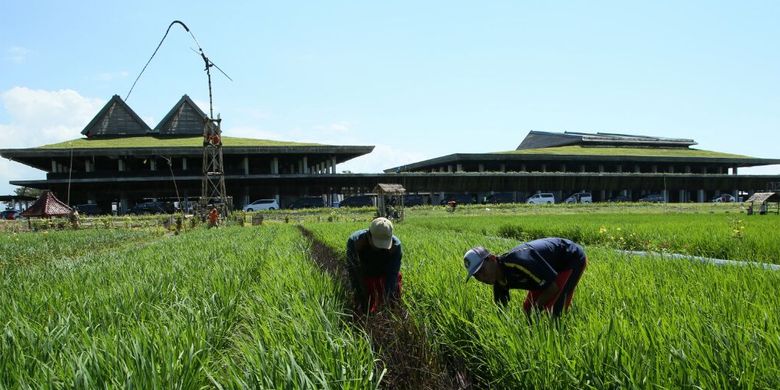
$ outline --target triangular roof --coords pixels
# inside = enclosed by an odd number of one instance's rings
[[[202,135],[204,130],[204,124],[208,118],[206,114],[185,94],[173,107],[154,129],[155,133],[161,135]]]
[[[151,132],[151,128],[117,95],[115,94],[80,133],[90,138],[93,137],[123,135],[144,135]]]
[[[754,202],[758,203],[769,202],[780,202],[780,194],[775,192],[756,192],[751,197],[746,200],[746,202]]]
[[[376,187],[374,188],[374,192],[386,194],[404,194],[406,191],[402,184],[394,184],[378,183]]]
[[[69,206],[62,202],[50,191],[44,191],[34,204],[21,214],[22,217],[44,217],[67,216],[73,211]]]

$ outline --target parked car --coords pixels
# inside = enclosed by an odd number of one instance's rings
[[[712,199],[712,202],[719,203],[735,202],[736,200],[733,195],[726,193],[724,193]]]
[[[564,203],[592,203],[592,194],[588,192],[577,192],[579,193],[574,193],[564,200]]]
[[[404,206],[408,207],[424,205],[428,203],[426,201],[425,199],[422,195],[408,194],[409,195],[404,195]]]
[[[555,199],[554,194],[550,193],[537,193],[528,198],[526,202],[528,204],[555,204]]]
[[[665,197],[661,194],[649,194],[642,197],[637,201],[642,202],[660,203],[665,202]]]
[[[1,212],[0,213],[0,219],[7,220],[14,220],[18,219],[21,213],[22,212],[15,210],[11,209],[9,210],[5,210]]]
[[[515,203],[515,198],[514,193],[510,192],[505,192],[501,193],[496,193],[489,195],[485,198],[485,204],[490,204]]]
[[[339,203],[339,207],[375,207],[375,196],[371,195],[357,195],[355,196],[351,196],[344,199]]]
[[[610,199],[609,201],[612,202],[631,202],[631,198],[625,195],[620,194],[622,195],[617,195]]]
[[[302,197],[297,199],[288,206],[289,209],[318,208],[321,208],[325,206],[324,202],[322,197],[319,196],[315,197]]]
[[[243,207],[243,210],[249,212],[261,210],[276,210],[280,208],[278,202],[274,199],[259,199]]]
[[[150,214],[154,214],[171,213],[174,211],[172,205],[169,207],[165,202],[151,201],[149,202],[144,202],[138,203],[129,209],[128,213],[137,215]]]
[[[86,215],[90,216],[103,214],[101,208],[96,204],[80,204],[73,207],[79,212],[80,215]]]

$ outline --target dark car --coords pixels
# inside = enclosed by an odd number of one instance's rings
[[[128,213],[137,215],[148,214],[160,214],[172,212],[166,205],[164,202],[146,202],[138,203],[131,208]]]
[[[424,205],[428,204],[427,203],[425,199],[422,195],[418,195],[411,194],[407,195],[404,195],[404,206],[409,207]]]
[[[454,201],[458,204],[462,205],[463,204],[470,204],[474,203],[474,199],[472,195],[466,194],[462,194],[456,193],[458,194],[445,194],[444,198],[440,201],[440,205],[447,205],[449,201]]]
[[[13,220],[18,219],[21,213],[20,211],[14,210],[5,210],[1,212],[0,213],[0,219],[7,220]]]
[[[288,206],[289,209],[294,209],[315,208],[321,208],[325,206],[324,202],[322,197],[303,197],[297,199]]]
[[[503,193],[496,193],[489,195],[485,198],[485,204],[490,204],[515,203],[514,193],[510,192],[505,192]]]
[[[637,201],[641,202],[645,202],[660,203],[665,202],[664,196],[660,194],[650,194],[642,197]]]
[[[339,207],[375,207],[374,199],[375,197],[371,195],[358,195],[356,196],[351,196],[344,199],[339,203]]]
[[[625,195],[617,195],[615,196],[608,201],[612,202],[631,202],[631,198]]]
[[[97,204],[79,204],[81,205],[76,205],[74,208],[82,215],[90,215],[88,216],[98,215],[102,214],[102,210],[100,208]]]

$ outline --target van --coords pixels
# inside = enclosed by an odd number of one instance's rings
[[[323,198],[319,196],[315,197],[302,197],[297,199],[289,205],[288,209],[320,208],[325,207],[325,204]]]
[[[514,193],[510,192],[505,192],[501,193],[494,193],[487,196],[484,203],[489,204],[493,204],[514,203],[515,198]]]
[[[344,199],[340,202],[338,207],[375,207],[375,196],[371,195],[357,195],[355,196],[351,196]]]
[[[102,210],[100,208],[97,204],[80,204],[73,207],[78,211],[80,215],[89,216],[98,215],[102,214]]]
[[[276,199],[259,199],[245,206],[244,206],[243,210],[249,212],[260,210],[275,210],[279,209],[279,205]]]
[[[537,193],[528,198],[526,202],[528,204],[555,204],[555,198],[552,193]]]
[[[567,198],[565,199],[564,203],[592,203],[592,197],[591,193],[587,192],[579,192],[571,195]]]

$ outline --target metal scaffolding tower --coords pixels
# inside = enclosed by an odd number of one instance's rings
[[[207,207],[210,205],[216,206],[222,216],[227,216],[232,208],[232,199],[226,195],[226,191],[224,177],[224,169],[222,148],[221,125],[221,119],[206,118],[204,125],[203,140],[203,154],[201,196],[199,202],[200,208],[202,213],[208,213]]]

